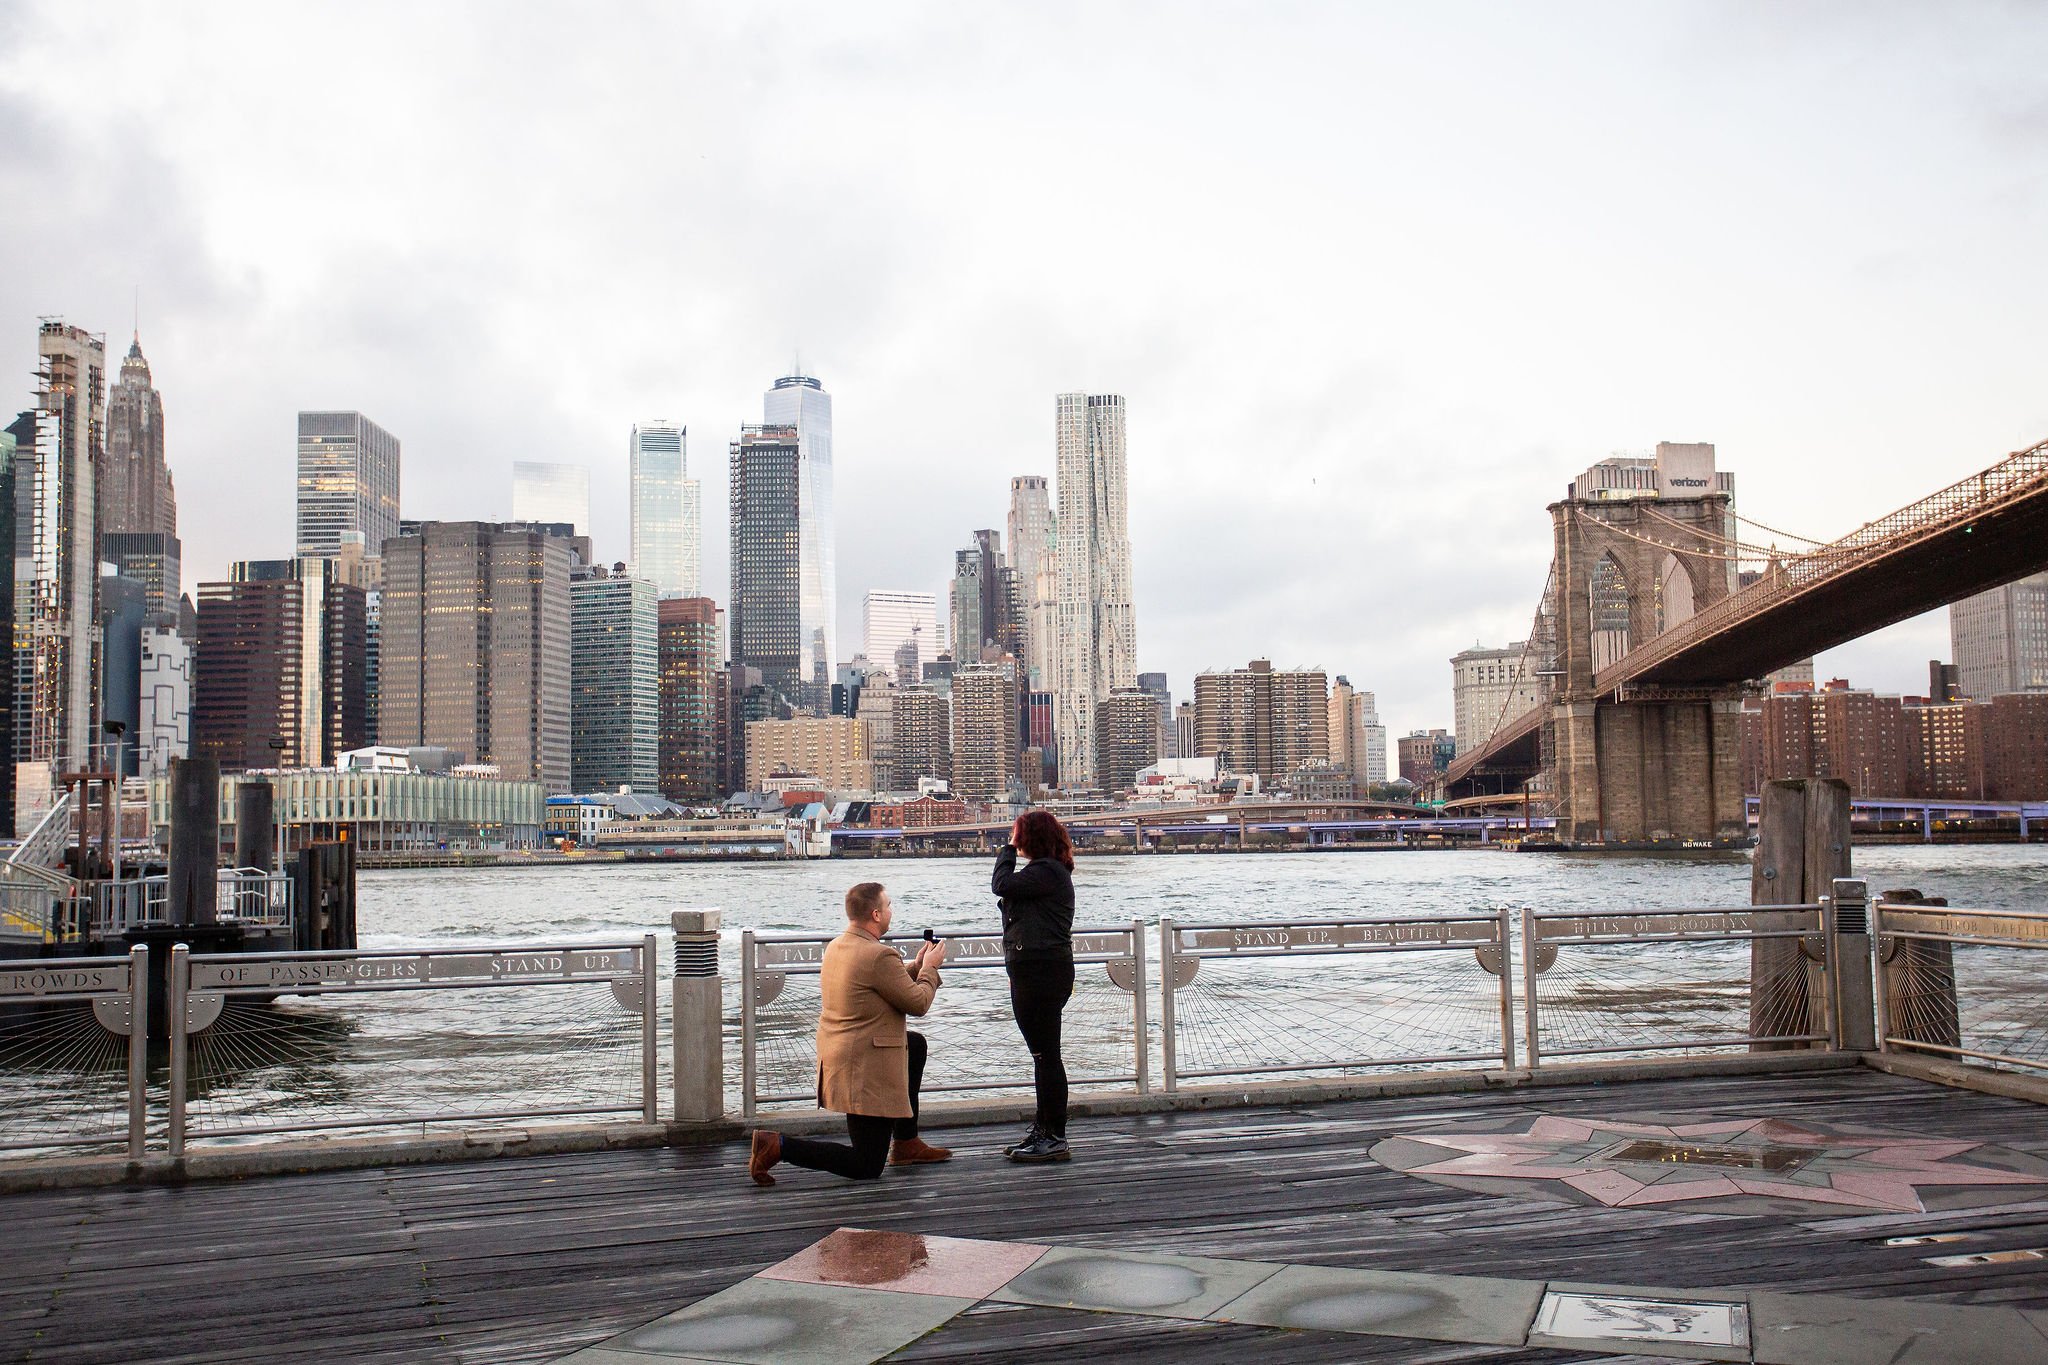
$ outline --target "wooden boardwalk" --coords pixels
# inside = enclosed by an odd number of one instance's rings
[[[0,1280],[0,1361],[543,1361],[669,1312],[785,1258],[840,1225],[1067,1245],[1476,1275],[1698,1288],[1731,1286],[2048,1308],[2048,1261],[1938,1269],[1923,1258],[1949,1248],[1884,1246],[1886,1238],[1909,1232],[1979,1230],[1968,1250],[2048,1247],[2048,1195],[1995,1212],[1865,1216],[1737,1216],[1573,1206],[1457,1190],[1380,1168],[1365,1157],[1373,1142],[1396,1130],[1539,1113],[1678,1121],[1728,1115],[1885,1126],[1919,1134],[1992,1142],[2048,1158],[2048,1115],[2035,1105],[1858,1070],[1795,1076],[1694,1079],[1084,1121],[1074,1128],[1077,1158],[1069,1167],[1017,1168],[998,1158],[1009,1129],[946,1129],[957,1160],[859,1186],[793,1170],[769,1191],[746,1182],[743,1147],[625,1152],[366,1170],[165,1188],[38,1193],[0,1198],[6,1273]],[[1338,1355],[1299,1333],[1016,1309],[969,1316],[901,1353],[904,1359],[1044,1360],[1087,1351],[1121,1358],[1423,1361],[1591,1360],[1609,1357],[1346,1338]]]

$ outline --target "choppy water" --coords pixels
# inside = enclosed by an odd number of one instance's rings
[[[359,924],[366,947],[542,938],[627,937],[666,930],[674,908],[720,907],[730,940],[740,930],[837,932],[845,889],[856,881],[879,880],[890,886],[899,929],[933,928],[945,934],[989,930],[998,922],[988,884],[991,860],[896,858],[806,862],[375,871],[360,875]],[[1511,906],[1583,909],[1747,904],[1750,896],[1747,855],[1559,855],[1473,850],[1084,857],[1076,870],[1078,922],[1109,924],[1173,916],[1180,921],[1457,913]],[[1912,846],[1857,848],[1854,869],[1877,889],[1908,887],[1981,908],[2048,908],[2048,846]]]
[[[310,997],[237,1005],[193,1042],[192,1125],[196,1140],[236,1140],[234,1129],[280,1123],[326,1124],[366,1115],[411,1115],[427,1126],[473,1114],[598,1106],[630,1111],[640,1100],[639,1023],[601,985]],[[370,871],[360,877],[359,924],[365,949],[621,941],[656,933],[665,967],[671,910],[714,906],[724,910],[729,1092],[738,1083],[738,945],[742,930],[834,934],[843,925],[842,896],[852,882],[879,879],[892,889],[900,932],[993,933],[998,922],[986,858]],[[1582,910],[1746,905],[1750,868],[1745,855],[1568,856],[1478,850],[1085,857],[1076,872],[1080,925],[1364,916],[1430,916],[1517,907]],[[1178,1001],[1182,1068],[1254,1068],[1341,1057],[1471,1057],[1499,1044],[1499,981],[1466,952],[1208,963]],[[1748,945],[1733,944],[1578,950],[1544,980],[1558,1041],[1598,1047],[1616,1027],[1731,1030],[1739,1041],[1747,1027]],[[0,1145],[116,1128],[122,1111],[121,1043],[78,1012],[53,1029],[46,1018],[0,1020]],[[1856,850],[1856,871],[1878,890],[1909,887],[1978,909],[2048,909],[2048,846],[1888,846]],[[940,1007],[923,1026],[935,1041],[931,1090],[1017,1080],[1026,1072],[999,969],[949,971]],[[1069,1013],[1068,1054],[1078,1081],[1132,1074],[1132,1000],[1099,966],[1085,970]],[[760,1019],[762,1090],[798,1097],[809,1089],[816,980],[792,975]],[[2013,1033],[2042,1036],[2034,953],[1983,948],[1976,980],[1996,987],[1988,1013],[2020,1005]],[[166,1073],[159,1054],[152,1079],[152,1130],[162,1132]],[[1156,1077],[1163,1058],[1156,992],[1147,1055]],[[664,987],[659,1090],[666,1111],[669,1058]]]

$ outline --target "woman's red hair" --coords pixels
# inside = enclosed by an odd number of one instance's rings
[[[1016,831],[1019,851],[1028,859],[1044,857],[1058,861],[1070,871],[1074,868],[1073,848],[1069,835],[1059,820],[1048,810],[1031,810],[1019,819]]]

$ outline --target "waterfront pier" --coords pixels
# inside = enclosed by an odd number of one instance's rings
[[[2048,911],[1949,906],[1935,888],[1875,890],[1851,873],[1847,787],[1817,780],[1767,789],[1748,904],[1531,905],[1374,915],[1136,920],[1080,926],[1066,1040],[1077,1093],[1076,1161],[1054,1170],[1008,1165],[999,1150],[1026,1116],[1029,1064],[1014,1037],[997,939],[952,936],[941,1007],[919,1025],[932,1041],[924,1120],[957,1156],[859,1185],[793,1172],[765,1191],[745,1179],[747,1128],[829,1131],[839,1119],[812,1109],[822,932],[731,931],[717,909],[673,911],[667,939],[539,941],[283,953],[150,952],[0,970],[0,1193],[14,1270],[0,1299],[0,1359],[35,1361],[351,1360],[657,1362],[1119,1359],[1433,1362],[1731,1360],[1795,1364],[2048,1360],[2048,1015],[2039,986]],[[150,1050],[137,1023],[155,1011],[174,1023],[167,1048]]]

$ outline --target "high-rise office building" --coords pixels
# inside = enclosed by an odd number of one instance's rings
[[[936,594],[892,589],[870,589],[864,599],[862,653],[872,662],[895,670],[899,686],[913,686],[919,681],[921,664],[946,650],[946,639]],[[916,655],[906,679],[898,662],[898,653],[906,643],[915,643]]]
[[[1346,677],[1340,675],[1331,689],[1329,703],[1330,758],[1333,764],[1346,770],[1352,777],[1355,790],[1362,799],[1370,786],[1386,782],[1386,734],[1377,714],[1375,693],[1355,691]]]
[[[949,697],[922,686],[893,689],[890,694],[892,759],[887,787],[892,791],[915,792],[920,778],[951,780],[951,721]]]
[[[1258,659],[1241,669],[1198,673],[1195,680],[1198,756],[1216,757],[1220,771],[1257,774],[1268,788],[1285,788],[1302,765],[1330,758],[1327,677],[1321,669],[1274,670],[1268,660]]]
[[[195,687],[191,721],[193,753],[217,760],[225,770],[331,766],[338,754],[367,744],[363,658],[365,622],[363,589],[337,580],[324,558],[237,562],[228,581],[199,584],[198,637],[194,661]]]
[[[603,792],[625,787],[649,795],[659,788],[659,683],[657,590],[651,580],[594,569],[572,578],[570,589],[571,716],[571,783],[578,792]]]
[[[166,461],[163,405],[136,337],[109,394],[104,460],[98,484],[98,520],[101,534],[157,534],[175,539],[178,532],[174,483]],[[170,595],[175,602],[180,586],[173,583]]]
[[[795,428],[797,449],[796,550],[799,565],[797,607],[801,663],[801,681],[812,706],[821,708],[838,655],[836,651],[836,548],[832,408],[831,398],[817,379],[800,373],[777,379],[764,399],[764,426]]]
[[[102,564],[112,563],[119,574],[142,584],[145,592],[145,611],[152,622],[176,623],[181,592],[181,546],[177,536],[162,532],[133,532],[129,533],[105,533],[100,538]]]
[[[1154,698],[1158,708],[1159,736],[1155,758],[1178,758],[1176,729],[1174,721],[1174,707],[1166,675],[1162,671],[1138,674],[1137,688]]]
[[[25,628],[27,656],[19,670],[26,684],[16,696],[16,706],[27,708],[27,748],[17,759],[54,764],[57,771],[82,769],[88,762],[97,733],[98,565],[96,472],[101,462],[104,421],[104,339],[56,320],[44,320],[38,334],[38,394],[32,467],[17,454],[17,484],[26,479],[30,518],[17,520],[16,621]]]
[[[1425,787],[1445,772],[1456,754],[1456,738],[1440,728],[1427,731],[1416,731],[1396,741],[1400,779],[1416,787]]]
[[[1458,754],[1484,744],[1497,728],[1510,722],[1541,702],[1541,685],[1534,673],[1536,662],[1527,656],[1526,642],[1514,642],[1503,648],[1487,648],[1479,644],[1452,657],[1455,737]]]
[[[971,800],[1001,800],[1011,783],[1021,777],[1018,726],[1019,698],[1015,664],[986,663],[958,667],[953,674],[950,701],[952,721],[952,783],[954,792]]]
[[[137,760],[140,726],[139,705],[142,637],[147,621],[147,590],[142,582],[111,571],[103,562],[99,590],[99,608],[101,623],[99,703],[102,733],[97,742],[98,768],[131,777],[139,772]]]
[[[951,625],[950,632],[956,657],[969,661],[1017,658],[1022,663],[1022,616],[1016,576],[1003,557],[1000,533],[990,528],[974,531],[974,544],[956,553],[955,573],[950,594]]]
[[[1057,766],[1062,785],[1083,788],[1095,783],[1094,704],[1116,688],[1135,686],[1135,622],[1128,529],[1124,399],[1119,396],[1070,393],[1057,398],[1057,666],[1055,672]]]
[[[629,445],[630,517],[630,555],[633,572],[654,582],[661,598],[695,598],[701,590],[701,490],[699,481],[687,476],[687,428],[660,421],[634,426]]]
[[[1346,676],[1339,675],[1331,686],[1328,701],[1329,758],[1332,764],[1347,771],[1353,771],[1357,757],[1357,738],[1352,731],[1352,704],[1355,694]]]
[[[789,705],[808,705],[822,711],[829,691],[830,673],[816,656],[815,622],[806,616],[805,603],[815,566],[805,562],[803,492],[807,484],[798,428],[786,426],[746,427],[730,449],[730,590],[728,606],[733,664],[760,669],[762,683]]]
[[[726,677],[718,607],[707,597],[662,598],[658,607],[659,658],[660,788],[662,795],[678,801],[709,801],[731,794],[720,790],[719,760],[724,738],[720,713],[721,680]]]
[[[1175,709],[1174,724],[1175,728],[1177,757],[1190,758],[1199,756],[1199,730],[1197,709],[1192,701],[1182,701]]]
[[[513,522],[573,525],[578,536],[590,535],[590,472],[587,466],[576,464],[516,460],[513,464]]]
[[[15,693],[17,653],[14,607],[15,574],[10,571],[0,583],[0,629],[5,629],[8,648],[5,666],[0,668],[0,835],[12,836],[16,831],[14,769],[17,746]],[[10,561],[14,560],[17,519],[16,462],[23,436],[33,441],[34,415],[24,414],[0,433],[0,554]]]
[[[401,442],[356,411],[305,411],[298,413],[297,480],[297,553],[301,556],[332,557],[338,553],[344,532],[360,532],[367,555],[378,555],[385,540],[399,534]]]
[[[1157,696],[1139,689],[1117,689],[1097,703],[1096,720],[1097,785],[1106,791],[1125,791],[1135,786],[1137,772],[1159,762],[1161,733]]]
[[[1388,782],[1388,740],[1386,728],[1377,711],[1375,692],[1356,692],[1352,700],[1354,723],[1354,751],[1359,760],[1354,766],[1354,776],[1360,796],[1365,796],[1367,787]]]
[[[171,628],[145,627],[140,640],[141,655],[138,684],[138,722],[137,745],[140,776],[151,778],[168,775],[169,760],[186,758],[190,751],[190,729],[194,687],[192,643]],[[366,737],[375,732],[365,729]]]
[[[767,790],[768,779],[798,773],[816,779],[819,789],[828,793],[864,793],[873,791],[874,780],[867,724],[857,718],[836,716],[805,716],[748,721],[746,744],[747,788],[757,791]]]
[[[1015,573],[1023,642],[1019,660],[1026,666],[1029,686],[1045,690],[1053,685],[1058,587],[1056,523],[1049,499],[1048,479],[1037,474],[1012,477],[1007,527],[1010,564]]]
[[[1983,702],[2002,694],[2048,691],[2048,572],[2042,572],[1956,602],[1949,607],[1952,650],[1962,695]]]
[[[385,545],[379,680],[379,742],[390,746],[446,746],[474,762],[496,765],[504,778],[541,782],[551,794],[565,792],[571,780],[571,692],[569,578],[572,553],[569,539],[533,529],[474,522],[421,522]]]

